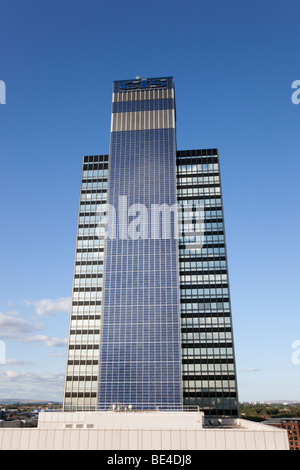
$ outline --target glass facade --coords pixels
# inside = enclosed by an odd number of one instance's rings
[[[178,286],[178,244],[174,219],[172,227],[174,232],[167,237],[156,236],[152,229],[150,215],[152,208],[164,204],[169,207],[176,203],[176,150],[174,108],[174,98],[168,98],[173,92],[173,82],[169,79],[165,87],[134,91],[120,91],[118,81],[114,85],[115,91],[114,95],[109,170],[108,193],[109,210],[114,211],[116,223],[106,239],[105,252],[105,269],[103,293],[100,352],[98,409],[109,409],[114,405],[131,406],[135,409],[182,409],[181,353],[180,342],[180,300]]]
[[[130,406],[134,409],[151,409],[178,410],[197,406],[209,416],[238,416],[238,405],[226,248],[218,153],[216,149],[176,151],[175,106],[173,78],[168,77],[163,79],[135,80],[114,82],[111,127],[110,155],[84,156],[80,200],[64,403],[64,410],[106,410],[116,406]]]

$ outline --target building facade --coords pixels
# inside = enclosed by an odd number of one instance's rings
[[[300,451],[300,417],[293,417],[287,418],[281,417],[283,418],[270,418],[262,422],[262,424],[267,425],[273,426],[278,428],[285,429],[287,432],[288,441],[290,450],[295,450]]]
[[[208,416],[238,416],[238,403],[228,274],[218,151],[216,149],[176,151],[176,117],[174,83],[171,77],[155,79],[139,79],[114,82],[111,125],[110,155],[84,156],[80,198],[64,403],[64,410],[108,410],[115,406],[129,406],[137,410],[157,409],[164,410],[180,410],[197,406]]]
[[[181,216],[179,246],[182,360],[183,374],[183,397],[185,405],[199,405],[204,412],[213,416],[238,416],[238,401],[229,284],[222,196],[220,176],[219,158],[217,149],[177,151],[177,193],[178,203],[181,207]]]

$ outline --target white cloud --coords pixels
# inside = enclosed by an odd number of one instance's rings
[[[0,398],[18,398],[22,399],[25,398],[37,400],[42,399],[55,399],[60,400],[62,399],[64,383],[64,374],[60,372],[50,372],[43,374],[36,374],[28,372],[18,373],[14,371],[10,370],[4,372],[0,370]]]
[[[57,299],[43,299],[35,301],[31,301],[25,300],[24,301],[26,305],[34,305],[37,315],[47,316],[52,315],[56,312],[65,312],[69,313],[70,309],[71,302],[71,298],[64,298],[62,297]]]
[[[13,315],[9,314],[4,314],[0,312],[0,338],[9,340],[13,340],[21,342],[35,343],[39,345],[43,345],[49,347],[65,347],[67,344],[67,338],[61,338],[53,337],[46,335],[38,334],[34,334],[41,330],[44,326],[39,323],[33,324],[17,315],[15,311]]]
[[[17,378],[18,376],[18,374],[16,372],[9,370],[7,371],[6,372],[6,376],[9,378]]]
[[[14,316],[18,316],[19,314],[19,312],[15,310],[12,310],[8,312],[7,311],[7,315]]]
[[[22,365],[31,364],[31,362],[30,361],[26,361],[14,359],[8,359],[10,358],[6,359],[6,364],[13,365]]]
[[[4,314],[0,312],[0,337],[8,339],[19,339],[24,335],[38,330],[37,326],[18,316],[17,317],[17,312],[14,311],[13,314],[7,313],[9,314]]]
[[[48,335],[35,335],[33,336],[27,336],[24,340],[25,342],[29,342],[43,344],[46,346],[51,347],[65,347],[67,344],[67,338],[61,339],[61,338],[46,336]]]

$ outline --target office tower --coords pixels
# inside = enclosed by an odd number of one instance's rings
[[[230,302],[218,153],[216,149],[185,151],[177,151],[174,83],[171,77],[152,79],[139,79],[114,82],[109,155],[84,156],[81,188],[66,377],[65,385],[64,410],[107,410],[117,406],[141,410],[157,409],[170,410],[194,409],[197,405],[209,416],[238,416],[237,397]]]
[[[182,208],[181,212],[179,248],[181,313],[182,361],[183,373],[183,398],[186,405],[198,405],[209,416],[238,416],[238,402],[230,298],[225,235],[218,150],[213,148],[204,150],[177,151],[177,191],[178,203]]]

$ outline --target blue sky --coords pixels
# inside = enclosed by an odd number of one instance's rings
[[[109,153],[112,80],[141,77],[174,76],[176,91],[178,149],[218,148],[220,156],[240,400],[300,399],[300,365],[292,361],[292,343],[300,339],[299,290],[299,146],[300,106],[292,103],[292,82],[300,79],[298,46],[300,42],[300,3],[296,0],[264,0],[257,2],[246,0],[179,1],[121,2],[46,0],[2,0],[0,14],[1,63],[0,78],[6,85],[6,105],[0,105],[0,151],[1,161],[0,184],[1,242],[0,337],[6,347],[6,364],[0,364],[0,398],[62,399],[68,328],[82,159],[83,155]]]

